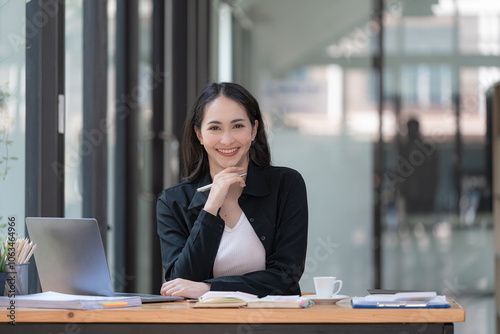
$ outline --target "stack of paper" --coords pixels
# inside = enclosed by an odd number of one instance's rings
[[[264,308],[307,308],[313,304],[308,298],[295,295],[272,295],[261,298],[259,298],[255,295],[241,292],[219,291],[209,291],[200,297],[193,307],[198,308],[209,308],[232,307]]]
[[[353,307],[362,308],[441,308],[450,307],[450,305],[446,299],[446,297],[442,295],[437,295],[436,292],[399,292],[401,293],[389,294],[374,294],[363,297],[353,297],[351,300]]]
[[[13,304],[17,307],[49,308],[78,309],[82,309],[86,310],[91,309],[96,309],[122,307],[138,306],[142,303],[139,296],[125,297],[109,297],[97,296],[75,295],[52,292],[51,291],[42,293],[26,295],[16,295],[14,298],[10,297],[0,297],[0,306],[9,306]]]

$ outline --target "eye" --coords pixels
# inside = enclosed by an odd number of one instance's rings
[[[213,131],[220,130],[220,127],[216,125],[213,125],[208,128],[209,131]]]
[[[238,123],[234,125],[234,128],[243,128],[246,126],[244,124]]]

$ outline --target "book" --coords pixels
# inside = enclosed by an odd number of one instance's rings
[[[138,306],[142,303],[139,296],[123,297],[109,297],[99,296],[75,295],[60,293],[50,291],[48,292],[24,295],[17,295],[10,297],[0,297],[0,306],[30,307],[35,308],[46,308],[69,309],[82,309],[86,310],[93,309],[98,309],[124,307]]]
[[[236,291],[208,291],[200,297],[193,307],[241,307],[245,306],[250,302],[258,299],[258,296],[252,294]]]
[[[252,301],[247,304],[247,307],[252,308],[307,308],[313,306],[314,304],[307,296],[289,295],[271,295]]]
[[[192,306],[196,308],[224,308],[231,307],[236,308],[240,307],[255,308],[306,308],[314,304],[306,297],[301,297],[297,295],[270,295],[259,299],[258,296],[238,291],[209,291],[200,297],[198,301]]]

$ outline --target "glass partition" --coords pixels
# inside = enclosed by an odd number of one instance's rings
[[[150,243],[150,238],[155,227],[154,209],[156,202],[156,195],[152,191],[152,141],[154,137],[152,130],[152,88],[159,83],[154,81],[154,70],[151,65],[152,18],[153,2],[150,0],[139,0],[139,44],[138,85],[139,96],[138,99],[139,108],[138,135],[139,139],[138,152],[139,159],[138,163],[139,169],[139,190],[137,198],[138,204],[139,229],[138,230],[138,247],[142,250],[140,254],[145,257],[152,258]],[[138,275],[138,285],[143,293],[152,291],[151,280],[151,274]],[[152,261],[138,261],[139,272],[146,273],[153,273]]]
[[[7,1],[0,4],[0,226],[14,221],[15,235],[24,236],[25,232],[24,222],[25,216],[25,120],[26,116],[25,107],[25,74],[26,68],[25,51],[28,46],[25,41],[26,33],[26,7],[24,1]],[[3,235],[4,229],[0,229],[0,239]]]
[[[308,252],[305,271],[300,283],[304,292],[314,292],[313,276],[332,275],[345,280],[341,294],[363,295],[372,284],[372,247],[374,142],[378,136],[378,110],[371,84],[374,79],[372,67],[372,41],[377,23],[371,20],[371,3],[364,1],[293,1],[268,0],[262,1],[240,2],[232,8],[237,19],[233,28],[233,38],[242,49],[233,52],[250,60],[251,71],[244,67],[245,60],[233,59],[234,78],[240,78],[239,83],[247,86],[258,98],[267,123],[274,165],[283,165],[297,169],[303,176],[308,188],[309,218]]]
[[[491,66],[490,54],[498,54],[499,38],[484,36],[481,32],[484,27],[484,16],[479,9],[466,8],[467,1],[459,1],[450,7],[449,2],[439,1],[432,5],[407,1],[387,1],[387,7],[396,2],[401,9],[387,18],[386,71],[393,74],[387,78],[393,82],[386,93],[397,101],[389,111],[395,117],[397,131],[388,143],[392,153],[388,160],[394,180],[387,184],[387,190],[392,192],[385,204],[396,209],[398,220],[387,220],[386,244],[387,248],[386,284],[422,289],[429,288],[449,290],[448,284],[459,277],[462,281],[460,291],[493,292],[493,271],[482,255],[492,250],[491,184],[486,171],[487,152],[486,147],[486,90],[499,79],[499,66]],[[468,262],[461,258],[457,263],[446,268],[436,262],[443,263],[456,252],[467,250]],[[427,252],[440,255],[429,261],[418,260]],[[393,256],[400,259],[404,266],[391,267]],[[406,272],[405,266],[410,266],[416,275]],[[472,243],[468,239],[473,235],[479,239]],[[487,20],[493,29],[496,20]],[[391,248],[397,244],[400,251]],[[489,50],[485,54],[481,49]]]
[[[64,198],[65,206],[64,212],[66,217],[82,217],[83,194],[82,175],[82,153],[81,145],[83,129],[83,13],[83,5],[82,0],[66,1],[65,8],[65,109],[65,164],[64,168],[65,182],[64,186],[65,190]]]
[[[384,0],[381,13],[375,12],[376,1],[311,1],[254,0],[238,2],[216,1],[230,4],[233,17],[231,47],[234,80],[248,87],[258,97],[267,121],[274,164],[290,166],[301,172],[307,182],[310,214],[309,242],[306,269],[300,284],[305,292],[314,292],[312,276],[331,275],[345,279],[342,294],[363,295],[374,285],[374,270],[382,270],[381,288],[431,290],[450,296],[467,305],[474,303],[474,311],[468,314],[470,327],[490,332],[494,325],[493,293],[494,289],[490,156],[488,145],[486,90],[499,80],[500,68],[500,5],[489,1],[445,1]],[[381,182],[382,257],[379,269],[372,257],[377,240],[373,240],[375,193],[375,182]],[[375,54],[381,23],[383,27],[383,62],[377,64]],[[375,164],[382,157],[384,169],[380,179],[375,178]],[[382,66],[383,101],[379,101],[379,79],[376,72]],[[376,150],[380,136],[383,143],[383,151]],[[457,329],[467,333],[467,324],[460,324]],[[221,19],[221,10],[214,20]],[[375,19],[380,13],[382,22]]]
[[[494,327],[493,316],[486,318],[485,314],[494,313],[493,298],[494,288],[491,177],[488,173],[490,156],[487,144],[486,92],[499,78],[500,37],[498,31],[500,7],[488,1],[439,1],[423,2],[386,0],[385,7],[398,9],[386,12],[385,26],[386,36],[384,67],[387,83],[385,94],[391,102],[387,112],[395,121],[395,131],[387,140],[387,167],[384,186],[383,287],[403,289],[432,290],[454,298],[470,311],[468,320],[481,313],[481,328],[475,323],[457,325],[457,329],[465,332],[474,329],[476,333],[491,333]]]

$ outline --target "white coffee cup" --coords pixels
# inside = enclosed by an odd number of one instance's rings
[[[338,294],[342,287],[342,280],[336,280],[336,277],[326,276],[320,277],[314,277],[314,282],[316,294],[317,297],[326,298],[330,298],[334,295]],[[338,289],[334,292],[335,284],[339,283]]]

